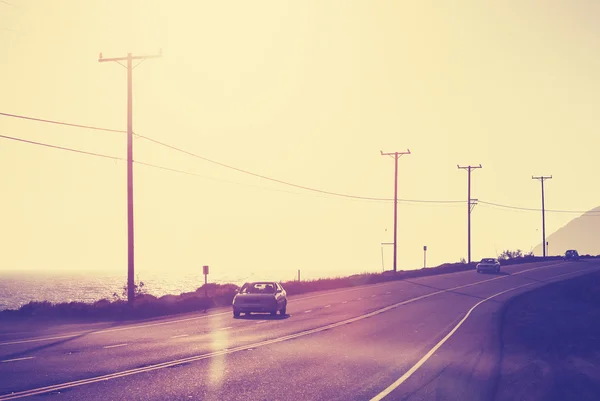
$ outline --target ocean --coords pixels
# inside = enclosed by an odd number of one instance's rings
[[[68,272],[57,273],[43,272],[6,272],[0,271],[0,310],[15,309],[32,301],[48,301],[53,303],[70,302],[83,302],[90,303],[103,299],[113,300],[115,293],[125,299],[122,288],[126,285],[127,277],[126,271],[120,272],[88,272],[84,273]],[[144,283],[144,290],[149,294],[159,297],[165,295],[178,295],[182,293],[194,291],[204,284],[204,277],[201,269],[196,269],[193,273],[172,271],[151,273],[146,271],[136,271],[136,282],[140,281]],[[242,285],[245,281],[256,280],[271,280],[288,281],[297,279],[297,271],[289,270],[284,271],[276,269],[268,270],[264,269],[259,273],[244,271],[232,272],[228,274],[219,273],[215,271],[209,272],[208,279],[209,283]],[[329,277],[346,276],[362,272],[337,272],[331,271],[329,275],[322,269],[307,269],[302,271],[302,280],[308,280]]]
[[[83,302],[94,302],[101,299],[107,299],[112,300],[114,292],[123,297],[123,288],[127,280],[126,273],[120,274],[88,274],[66,273],[47,274],[41,273],[14,273],[0,272],[0,310],[15,309],[31,301],[49,301],[53,303],[78,301]],[[169,294],[178,295],[184,292],[194,291],[204,284],[204,275],[197,274],[144,274],[143,281],[146,292],[158,297]],[[214,277],[209,274],[208,278],[209,282],[240,284],[251,277]]]

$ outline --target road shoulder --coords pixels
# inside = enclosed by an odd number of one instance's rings
[[[594,273],[551,284],[517,296],[506,303],[503,311],[501,325],[501,356],[499,376],[496,385],[495,400],[499,401],[520,399],[525,400],[597,400],[600,390],[600,273]]]

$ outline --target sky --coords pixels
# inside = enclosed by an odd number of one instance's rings
[[[211,274],[292,280],[300,269],[304,278],[339,276],[392,269],[393,251],[393,228],[394,159],[379,152],[411,151],[398,159],[398,270],[423,267],[423,246],[427,245],[427,266],[467,259],[467,172],[456,165],[483,165],[471,174],[471,196],[480,201],[471,212],[472,260],[495,256],[505,249],[528,251],[541,242],[541,185],[531,176],[552,175],[545,183],[545,208],[573,213],[546,212],[546,235],[599,204],[598,168],[600,80],[599,3],[590,1],[417,2],[405,1],[233,1],[105,0],[97,3],[74,0],[8,0],[0,2],[0,112],[63,122],[127,130],[127,70],[115,62],[98,63],[99,52],[106,58],[163,53],[162,57],[145,60],[133,70],[133,109],[134,161],[185,172],[134,164],[135,267],[140,279],[149,274],[202,273],[202,265],[210,265]],[[0,138],[0,244],[0,271],[127,272],[126,162]],[[123,158],[126,154],[126,135],[0,116],[0,135]],[[332,193],[387,199],[376,201],[327,194],[271,181],[210,162],[206,159],[281,181]],[[189,153],[156,144],[145,136]],[[519,210],[491,204],[534,209]],[[403,200],[456,202],[407,202]]]

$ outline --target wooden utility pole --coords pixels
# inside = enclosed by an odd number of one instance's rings
[[[548,242],[547,244],[545,233],[545,213],[544,190],[544,181],[548,179],[552,179],[552,176],[540,176],[536,177],[532,176],[532,179],[536,179],[541,181],[541,193],[542,215],[542,239],[543,255],[544,259],[547,255],[547,251],[546,253]]]
[[[99,56],[99,62],[116,62],[127,68],[127,188],[128,244],[128,270],[127,291],[129,304],[133,303],[135,298],[134,285],[134,230],[133,207],[133,152],[132,148],[133,140],[132,117],[132,71],[137,65],[133,67],[133,60],[141,60],[140,63],[149,58],[156,58],[162,56],[162,52],[157,55],[134,56],[129,52],[126,57],[110,58],[103,58],[102,53]],[[127,65],[123,65],[120,61],[127,61]]]
[[[459,165],[456,166],[460,169],[464,169],[468,171],[468,201],[467,203],[468,209],[468,263],[471,263],[471,213],[473,204],[471,198],[471,171],[478,168],[482,168],[481,164],[478,166],[466,166],[462,167]]]
[[[397,271],[397,200],[398,178],[398,160],[402,155],[407,154],[412,154],[408,148],[406,152],[401,152],[385,153],[380,151],[381,155],[386,155],[394,157],[395,161],[395,170],[394,193],[394,239],[393,241],[394,245],[393,268],[395,274]]]

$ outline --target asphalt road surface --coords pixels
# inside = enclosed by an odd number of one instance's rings
[[[501,314],[504,304],[513,297],[547,284],[600,271],[600,264],[594,261],[554,262],[505,266],[500,274],[480,274],[470,271],[290,297],[286,316],[255,315],[234,319],[230,308],[215,309],[208,314],[197,313],[125,324],[78,325],[37,328],[34,332],[17,326],[0,328],[0,400],[31,398],[54,400],[415,400],[493,400],[499,391]]]

